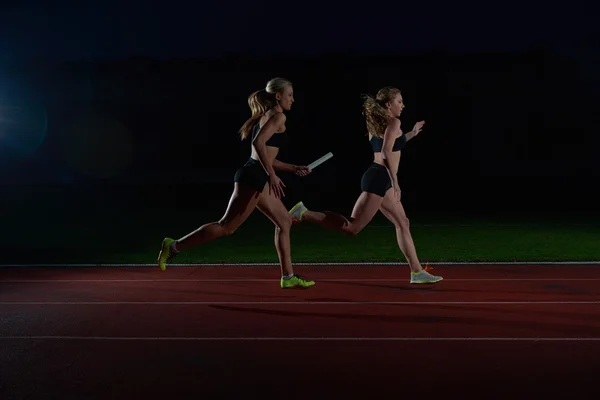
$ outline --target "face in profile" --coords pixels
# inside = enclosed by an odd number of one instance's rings
[[[393,117],[398,117],[401,115],[403,108],[404,110],[405,105],[404,105],[402,96],[399,92],[388,104],[388,109],[390,113]]]
[[[282,93],[277,93],[277,99],[282,109],[288,111],[290,110],[294,101],[293,92],[293,87],[289,84]]]

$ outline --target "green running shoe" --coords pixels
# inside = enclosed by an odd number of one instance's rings
[[[162,243],[161,249],[158,258],[158,265],[161,270],[164,271],[166,270],[166,264],[172,260],[176,254],[172,251],[171,244],[176,240],[169,238],[165,238]]]
[[[281,278],[280,284],[282,289],[305,289],[315,285],[315,282],[306,280],[295,273],[291,278],[287,279]]]

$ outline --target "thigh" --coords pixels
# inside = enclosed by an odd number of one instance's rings
[[[377,194],[366,192],[362,192],[356,202],[351,215],[352,220],[351,223],[359,232],[361,230],[371,221],[378,211],[382,202],[383,198]]]
[[[389,190],[386,194],[381,205],[380,209],[386,218],[392,222],[396,226],[400,226],[407,217],[406,216],[405,211],[401,202],[395,200],[393,190]]]
[[[225,214],[219,222],[224,225],[237,229],[248,217],[254,210],[260,198],[260,193],[251,188],[235,183],[234,185],[234,189],[227,208]]]
[[[281,228],[292,226],[292,220],[287,209],[279,197],[278,199],[273,193],[269,193],[269,187],[267,184],[260,196],[257,206],[260,211],[276,225]]]

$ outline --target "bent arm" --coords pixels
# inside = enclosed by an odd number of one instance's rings
[[[414,129],[409,132],[405,134],[407,142],[416,136],[417,136],[417,131],[416,133]]]
[[[388,125],[384,133],[383,143],[381,152],[383,157],[383,161],[393,183],[396,187],[398,183],[397,179],[398,165],[391,164],[394,142],[402,133],[400,129],[400,121],[394,117]]]
[[[418,135],[422,128],[425,122],[423,121],[419,121],[421,122],[417,122],[411,131],[406,134],[406,136],[407,142]]]
[[[270,118],[261,129],[255,138],[252,142],[252,146],[255,148],[261,163],[266,172],[270,176],[275,175],[274,167],[275,163],[270,161],[268,156],[266,143],[270,138],[285,122],[286,116],[282,113],[277,113]]]
[[[289,172],[294,172],[296,169],[296,165],[291,164],[283,162],[279,160],[275,159],[273,162],[273,167],[275,170],[279,170]]]

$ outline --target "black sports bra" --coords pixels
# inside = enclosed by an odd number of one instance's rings
[[[405,146],[407,141],[405,133],[404,133],[395,140],[392,151],[395,152],[402,150]],[[375,153],[381,152],[383,144],[383,139],[373,135],[370,141],[372,148]]]
[[[287,135],[285,130],[284,132],[280,133],[276,133],[272,135],[266,143],[267,146],[275,147],[279,148],[283,146],[285,142]],[[260,123],[258,121],[254,128],[252,135],[252,140],[254,140],[261,128]]]

